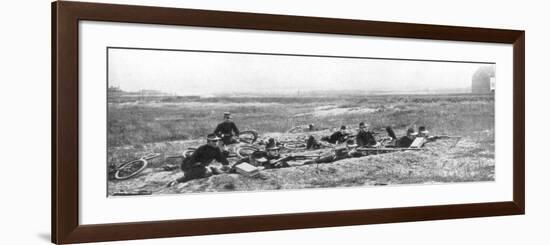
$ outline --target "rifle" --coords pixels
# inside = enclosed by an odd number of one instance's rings
[[[437,135],[435,136],[431,136],[427,137],[428,140],[432,140],[445,139],[457,138],[459,139],[463,137],[461,136],[457,136],[441,135]]]
[[[421,148],[390,148],[386,147],[382,148],[371,148],[359,147],[355,149],[358,151],[403,151],[410,150],[417,151],[424,150]]]
[[[273,166],[277,166],[281,163],[286,161],[299,160],[304,160],[310,158],[315,158],[321,156],[319,155],[290,155],[283,157],[274,161],[271,163]]]

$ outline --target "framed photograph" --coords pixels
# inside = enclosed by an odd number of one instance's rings
[[[525,31],[512,30],[214,11],[60,1],[52,3],[52,243],[73,243],[307,228],[524,214],[524,76]]]

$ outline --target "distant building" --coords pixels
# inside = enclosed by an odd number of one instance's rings
[[[494,92],[495,88],[495,69],[494,65],[489,65],[491,66],[483,66],[481,67],[473,74],[472,79],[472,93],[487,93]]]
[[[123,92],[120,88],[119,86],[109,86],[108,88],[108,92],[112,93]]]

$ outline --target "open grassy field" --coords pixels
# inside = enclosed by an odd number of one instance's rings
[[[426,126],[432,134],[445,135],[458,135],[463,137],[460,143],[444,141],[433,142],[427,145],[427,152],[399,152],[344,160],[322,166],[301,166],[285,169],[264,171],[269,178],[265,180],[250,180],[243,176],[232,174],[214,176],[208,179],[191,181],[172,188],[163,188],[165,184],[181,174],[178,170],[171,172],[154,170],[165,163],[161,160],[153,161],[151,167],[134,179],[123,181],[109,181],[109,193],[119,190],[150,190],[156,193],[176,193],[187,192],[300,188],[445,182],[486,181],[494,179],[494,96],[490,94],[457,94],[453,95],[386,95],[323,97],[263,97],[259,98],[249,97],[183,98],[173,97],[162,99],[108,103],[108,165],[114,165],[137,158],[147,152],[159,152],[164,156],[180,154],[186,147],[195,147],[204,142],[204,136],[212,132],[221,119],[223,111],[231,111],[240,130],[255,129],[261,134],[283,133],[294,126],[312,123],[321,128],[328,128],[327,133],[343,124],[355,128],[360,121],[368,122],[374,129],[392,126],[398,135],[403,135],[407,127]]]
[[[232,112],[235,121],[241,129],[254,129],[260,132],[283,132],[296,125],[313,123],[320,128],[330,128],[342,125],[355,125],[360,121],[366,121],[374,127],[382,127],[390,125],[398,128],[413,125],[424,125],[436,132],[444,134],[464,133],[494,128],[494,102],[493,95],[465,95],[383,95],[363,97],[333,98],[215,98],[188,100],[147,101],[141,102],[110,103],[108,114],[108,146],[136,145],[146,143],[200,138],[211,132],[220,121],[224,111]]]

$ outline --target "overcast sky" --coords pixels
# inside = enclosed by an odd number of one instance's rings
[[[117,49],[110,48],[109,53],[109,86],[117,86],[126,91],[137,91],[143,89],[159,90],[180,95],[208,95],[241,92],[249,93],[262,92],[285,93],[289,92],[321,90],[392,91],[397,92],[470,88],[473,73],[480,67],[487,64],[444,62],[410,61],[322,57],[303,57],[279,55],[269,55],[172,51]]]

